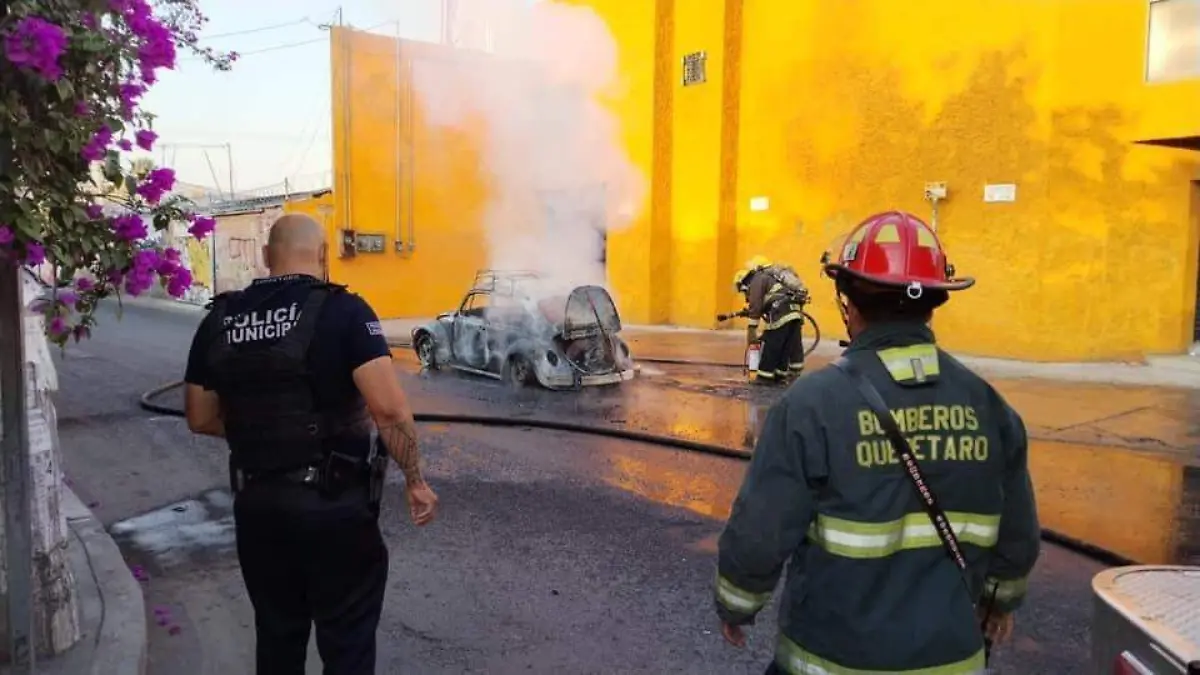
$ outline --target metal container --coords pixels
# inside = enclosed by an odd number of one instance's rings
[[[759,345],[751,345],[746,349],[745,366],[748,372],[753,372],[757,371],[760,363],[761,349]]]
[[[1098,674],[1158,675],[1175,674],[1200,675],[1200,567],[1170,566],[1128,566],[1105,570],[1093,578],[1092,672]]]

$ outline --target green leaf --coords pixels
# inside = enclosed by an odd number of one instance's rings
[[[55,85],[60,98],[63,101],[67,101],[73,99],[75,95],[75,89],[70,79],[62,78],[57,81]]]
[[[139,180],[132,175],[125,175],[124,182],[125,189],[130,196],[136,194]]]
[[[29,239],[40,240],[43,230],[42,224],[33,217],[28,216],[17,219],[14,224],[19,232],[24,235],[24,238]]]
[[[122,185],[123,175],[121,170],[119,153],[111,149],[107,154],[103,170],[104,177],[111,183],[115,185]]]

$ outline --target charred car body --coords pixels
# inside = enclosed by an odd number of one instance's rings
[[[599,286],[578,286],[566,294],[541,295],[536,272],[480,271],[458,308],[412,330],[412,345],[423,367],[433,370],[445,367],[504,380],[519,386],[536,382],[547,388],[558,389],[614,384],[633,378],[635,370],[628,346],[618,335],[621,329],[620,317],[609,293]]]

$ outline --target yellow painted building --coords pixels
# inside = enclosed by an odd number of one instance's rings
[[[957,269],[979,281],[940,312],[934,325],[947,348],[967,353],[1044,361],[1138,359],[1148,354],[1185,352],[1197,337],[1197,271],[1200,249],[1200,63],[1194,57],[1200,18],[1183,0],[748,0],[571,0],[600,14],[619,45],[619,82],[605,102],[620,117],[626,152],[648,177],[649,191],[631,226],[608,235],[608,277],[627,322],[713,327],[713,315],[737,306],[729,281],[742,262],[758,253],[793,264],[817,291],[813,312],[829,335],[841,329],[827,281],[819,278],[819,257],[828,244],[870,213],[898,207],[935,221]],[[480,129],[429,127],[404,81],[414,60],[438,64],[472,57],[439,45],[415,45],[343,30],[333,36],[337,218],[358,230],[389,233],[387,252],[344,260],[333,277],[355,285],[387,316],[426,316],[453,306],[474,269],[487,258],[478,223],[489,194],[476,166]],[[927,183],[945,183],[948,196],[935,205],[924,198]]]

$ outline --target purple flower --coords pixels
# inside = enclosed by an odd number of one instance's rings
[[[148,271],[156,268],[161,260],[161,255],[157,250],[151,249],[144,249],[138,251],[133,258],[133,268],[137,270],[144,270]]]
[[[93,281],[86,277],[80,277],[75,280],[75,285],[78,291],[86,293],[94,289],[95,285]]]
[[[158,275],[165,278],[173,275],[182,267],[176,262],[164,257],[160,259],[155,271]]]
[[[122,139],[117,142],[117,146],[122,150],[127,152],[132,150],[132,143],[127,139]]]
[[[25,254],[24,263],[33,266],[41,265],[45,260],[45,251],[41,244],[34,242],[27,242],[25,245]]]
[[[69,290],[65,290],[57,293],[57,302],[62,305],[73,308],[77,305],[79,298],[75,293]]]
[[[138,130],[135,135],[137,146],[144,150],[150,151],[158,137],[156,133],[150,130]]]
[[[98,204],[90,203],[86,205],[85,210],[87,217],[91,220],[97,220],[103,217],[103,208]]]
[[[151,287],[153,280],[153,275],[152,271],[138,269],[134,268],[125,276],[125,289],[130,295],[135,297],[140,295]]]
[[[13,65],[39,74],[43,78],[53,81],[58,80],[63,73],[58,61],[66,49],[68,40],[62,28],[37,17],[26,17],[18,21],[11,31],[5,38],[4,45],[7,58]]]
[[[140,215],[132,213],[126,213],[114,219],[112,223],[113,230],[116,237],[126,242],[139,240],[145,237],[148,233],[146,225],[143,219]]]
[[[173,262],[179,262],[181,258],[180,251],[171,247],[167,247],[169,248],[164,249],[163,254],[164,259]]]
[[[183,296],[192,285],[193,280],[190,271],[180,266],[169,278],[167,286],[168,293],[173,297],[178,298]]]
[[[51,321],[48,327],[48,329],[52,336],[59,337],[63,337],[71,332],[71,327],[66,322],[62,316],[55,316]]]
[[[129,120],[132,118],[134,110],[140,98],[146,91],[145,87],[135,82],[127,82],[120,85],[119,90],[119,94],[124,119]]]
[[[15,239],[15,235],[12,229],[6,225],[0,227],[0,246],[10,246]]]
[[[106,271],[105,276],[107,283],[114,285],[120,284],[124,277],[124,273],[118,269],[114,268]]]
[[[216,225],[215,219],[205,216],[195,216],[189,229],[189,233],[198,240],[202,240],[210,234],[215,229]]]
[[[162,196],[173,188],[175,181],[175,173],[173,169],[161,167],[152,170],[144,177],[138,186],[137,193],[145,199],[149,204],[156,204],[161,200]]]
[[[138,51],[139,67],[142,79],[146,84],[153,84],[156,80],[156,70],[163,68],[171,69],[175,66],[176,52],[174,37],[169,29],[155,18],[149,4],[144,0],[110,0],[110,6],[114,11],[122,15],[132,34],[139,40]]]
[[[90,106],[87,101],[80,100],[75,102],[75,115],[82,117],[89,115],[91,112]]]
[[[108,125],[101,125],[101,126],[81,151],[83,158],[89,161],[95,161],[104,157],[108,146],[112,142],[113,133],[111,129]]]

